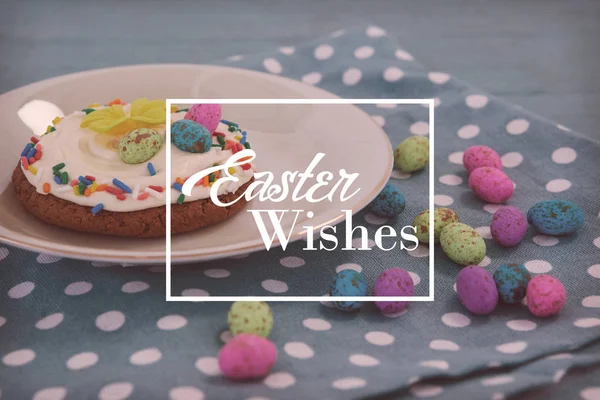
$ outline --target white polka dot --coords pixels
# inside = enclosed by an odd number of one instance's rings
[[[233,338],[233,334],[228,330],[226,330],[222,332],[221,331],[220,338],[223,343],[227,343],[228,342]]]
[[[293,386],[296,382],[295,377],[289,373],[285,372],[277,372],[269,375],[264,379],[264,384],[270,388],[275,389],[284,389]]]
[[[148,289],[150,285],[145,282],[139,281],[130,281],[132,282],[125,283],[121,288],[121,290],[125,293],[129,293],[131,294],[141,292]]]
[[[492,400],[505,400],[505,396],[501,393],[496,392],[492,394],[491,399]]]
[[[537,325],[535,322],[528,320],[511,320],[506,323],[507,327],[515,331],[530,331],[536,329]]]
[[[410,61],[414,60],[414,57],[410,54],[404,50],[400,49],[395,50],[395,54],[396,58],[397,58],[404,61]]]
[[[307,328],[314,331],[325,331],[331,329],[331,324],[327,321],[322,319],[316,318],[308,318],[303,320],[303,325]]]
[[[429,124],[423,121],[419,121],[414,123],[410,126],[410,130],[412,134],[422,136],[429,135]]]
[[[460,346],[454,342],[447,340],[439,339],[435,339],[437,340],[432,340],[429,345],[430,348],[434,350],[454,351],[458,351],[460,348]]]
[[[394,169],[392,172],[390,177],[393,179],[403,180],[408,179],[412,176],[410,175],[412,174],[404,172],[397,169]]]
[[[332,46],[325,44],[318,46],[314,51],[314,57],[318,60],[324,60],[328,59],[332,56],[334,52],[334,48]]]
[[[483,386],[496,386],[510,383],[514,382],[514,377],[510,375],[499,375],[489,378],[483,379],[481,382]]]
[[[8,296],[11,298],[15,299],[19,299],[24,297],[28,295],[34,290],[35,286],[34,282],[26,281],[12,287],[8,292]]]
[[[279,50],[282,54],[289,55],[290,55],[294,54],[295,50],[295,47],[291,46],[283,46],[285,47],[280,47]]]
[[[454,283],[453,285],[453,289],[456,293],[457,292],[456,283]]]
[[[318,72],[312,72],[303,76],[302,79],[303,82],[312,85],[317,85],[322,79],[322,74]]]
[[[549,192],[555,193],[562,192],[570,188],[572,185],[570,181],[565,179],[556,179],[549,181],[546,185],[546,190]]]
[[[342,80],[345,85],[350,86],[356,85],[361,79],[362,77],[362,73],[359,69],[355,68],[348,68],[343,74]]]
[[[357,366],[365,367],[369,367],[376,366],[380,364],[379,360],[371,356],[364,354],[354,354],[349,357],[350,364],[351,363]]]
[[[388,221],[387,217],[377,215],[373,213],[370,212],[366,214],[365,213],[364,220],[370,224],[376,225],[380,225],[384,224]]]
[[[534,243],[540,246],[553,246],[559,243],[559,239],[556,237],[544,235],[535,235],[532,239]]]
[[[514,135],[518,135],[522,134],[528,130],[529,126],[530,125],[528,121],[524,119],[516,119],[511,121],[506,125],[506,129],[509,134]]]
[[[353,248],[358,249],[362,247],[362,239],[360,238],[355,238],[352,240],[352,244]],[[372,248],[375,246],[375,242],[373,240],[369,239],[367,239],[367,248],[371,249]]]
[[[491,231],[489,226],[483,226],[475,229],[475,230],[482,238],[487,239],[492,239]]]
[[[330,35],[331,37],[335,38],[343,36],[346,32],[346,30],[345,29],[341,29],[334,32]]]
[[[487,204],[483,206],[483,209],[487,212],[493,214],[500,208],[504,206],[505,205],[499,204]]]
[[[425,398],[434,397],[439,395],[443,392],[443,388],[441,386],[430,384],[414,384],[410,389],[411,394],[417,397],[421,398]]]
[[[199,371],[208,376],[219,376],[222,374],[219,365],[217,357],[202,357],[197,359],[195,366]]]
[[[600,386],[596,387],[589,387],[582,390],[581,389],[580,395],[583,400],[600,400]]]
[[[169,400],[204,400],[204,393],[200,390],[194,387],[190,386],[182,386],[173,388],[169,392]]]
[[[393,312],[389,313],[381,312],[381,316],[382,315],[387,318],[396,318],[400,317],[404,315],[408,312],[408,308],[404,308],[403,310],[397,312]]]
[[[225,278],[229,276],[230,276],[230,272],[224,269],[208,269],[204,271],[204,275],[211,278]]]
[[[590,266],[587,271],[590,276],[600,279],[600,264],[597,264]]]
[[[126,382],[116,382],[103,386],[99,393],[99,400],[123,400],[128,398],[133,392],[134,387],[132,383]]]
[[[36,356],[35,352],[30,349],[20,349],[7,354],[3,357],[2,362],[7,366],[16,367],[24,365],[34,360]]]
[[[0,316],[0,327],[4,325],[6,322],[7,321],[5,317]]]
[[[462,152],[453,152],[455,153],[451,153],[448,158],[449,162],[459,165],[463,165],[463,157],[464,153]]]
[[[404,72],[400,69],[396,67],[389,67],[384,70],[383,75],[384,79],[388,82],[395,82],[402,78],[404,76]]]
[[[372,115],[372,119],[380,126],[382,127],[385,125],[385,121],[386,122],[384,117],[379,115]]]
[[[173,314],[173,315],[164,316],[157,321],[157,327],[162,330],[174,330],[182,328],[187,325],[188,322],[186,318],[180,315]]]
[[[392,109],[397,108],[397,104],[389,103],[391,104],[386,103],[382,103],[380,104],[376,104],[377,109],[378,108],[387,109]]]
[[[443,360],[427,360],[429,361],[424,361],[419,364],[424,367],[439,369],[442,370],[448,370],[449,368],[449,363]]]
[[[67,391],[65,387],[50,387],[48,388],[42,389],[36,392],[31,400],[61,400],[65,398]]]
[[[441,103],[441,100],[437,97],[435,97],[433,102],[433,106],[434,108],[438,107]],[[421,107],[429,109],[429,104],[420,104]]]
[[[129,359],[129,362],[134,365],[141,366],[152,364],[158,361],[162,358],[162,354],[159,349],[152,347],[154,348],[148,348],[140,350],[132,354]]]
[[[281,265],[287,268],[296,268],[305,265],[305,261],[302,258],[294,256],[287,256],[289,257],[284,257],[279,260],[281,261],[279,261]]]
[[[450,75],[446,73],[440,72],[429,72],[428,75],[429,80],[434,83],[438,84],[442,84],[446,83],[450,79]]]
[[[559,383],[562,379],[566,373],[566,370],[562,369],[558,369],[560,370],[557,370],[552,379],[553,383]]]
[[[201,297],[209,296],[209,293],[205,290],[197,288],[187,288],[189,289],[184,289],[181,293],[182,296]]]
[[[459,129],[457,133],[458,137],[462,138],[463,139],[471,139],[475,137],[480,133],[480,128],[476,125],[470,124],[464,126]],[[461,165],[462,163],[462,158],[461,160]]]
[[[545,357],[549,360],[552,360],[569,359],[573,358],[573,355],[569,353],[558,353]]]
[[[349,377],[345,378],[338,379],[332,382],[332,387],[339,390],[350,390],[355,389],[362,388],[366,386],[366,382],[364,379],[356,377]]]
[[[365,59],[369,58],[373,55],[375,51],[373,47],[369,46],[364,46],[357,48],[354,52],[354,56],[358,59]]]
[[[419,275],[418,274],[411,271],[408,271],[409,276],[410,275],[413,282],[413,285],[416,286],[421,282],[421,279]]]
[[[593,244],[598,248],[600,248],[600,237],[597,237],[597,238],[593,240]]]
[[[468,95],[466,99],[466,105],[471,108],[475,109],[479,109],[485,107],[488,102],[488,98],[486,96],[482,95]]]
[[[434,203],[439,206],[448,206],[452,204],[453,204],[454,200],[449,196],[445,195],[435,195],[434,198]]]
[[[79,370],[91,367],[97,363],[99,359],[99,357],[96,353],[92,352],[83,352],[74,355],[68,359],[66,365],[68,369],[73,370]]]
[[[66,295],[75,296],[79,295],[84,294],[92,290],[92,284],[88,282],[82,281],[78,281],[80,282],[74,282],[70,284],[65,288],[64,292]]]
[[[0,250],[0,261],[7,257],[9,254],[9,250],[7,248],[3,247],[1,247]]]
[[[552,154],[552,159],[554,163],[561,164],[568,164],[573,162],[577,158],[577,154],[575,150],[571,148],[567,147],[563,147],[555,150]]]
[[[268,58],[263,61],[263,65],[266,70],[271,73],[276,74],[280,74],[282,71],[282,67],[281,65],[276,59],[272,58]]]
[[[338,273],[344,270],[353,270],[358,272],[362,272],[362,268],[359,264],[351,263],[344,263],[346,264],[342,264],[336,267],[336,273]]]
[[[502,365],[501,363],[496,361],[493,361],[488,363],[488,367],[493,368],[497,368],[501,366]]]
[[[47,330],[52,329],[59,325],[64,319],[64,313],[54,313],[43,318],[38,321],[35,326],[38,329],[43,330]]]
[[[288,285],[284,282],[277,280],[269,279],[262,282],[261,285],[264,289],[270,292],[275,293],[283,293],[288,291]]]
[[[429,253],[429,249],[427,245],[419,244],[414,250],[410,251],[408,251],[408,255],[412,256],[417,258],[428,257]]]
[[[289,342],[284,345],[284,350],[289,356],[300,359],[308,359],[314,357],[314,352],[311,347],[306,344],[302,342]]]
[[[513,341],[515,342],[511,342],[496,346],[496,350],[502,353],[509,354],[516,354],[521,352],[527,348],[528,344],[524,341]]]
[[[458,175],[448,174],[449,175],[444,175],[439,178],[439,181],[444,184],[452,186],[456,186],[461,184],[463,183],[463,179],[459,176]]]
[[[243,57],[242,55],[235,55],[228,57],[227,61],[228,60],[231,61],[238,61],[244,58]]]
[[[521,300],[521,304],[525,306],[527,306],[527,298],[525,297]]]
[[[488,256],[484,256],[484,258],[479,264],[479,266],[484,267],[485,267],[491,264],[491,260]]]
[[[593,296],[589,296],[585,297],[582,301],[582,305],[585,307],[592,308],[600,308],[600,296],[595,295]]]
[[[39,254],[37,258],[36,259],[37,262],[41,264],[47,264],[56,262],[63,259],[62,258],[62,257],[57,256],[48,254]]]
[[[329,308],[335,308],[335,307],[331,301],[326,300],[322,300],[321,299],[320,304]],[[325,297],[329,296],[329,293],[325,294],[321,297]]]
[[[463,314],[454,312],[450,313],[447,313],[442,316],[442,322],[446,325],[450,327],[462,328],[468,326],[471,322],[469,318]]]
[[[525,263],[524,264],[524,265],[528,271],[532,273],[541,274],[546,273],[552,270],[552,266],[549,262],[542,260],[532,260]]]
[[[393,343],[395,339],[392,335],[386,332],[380,331],[372,331],[365,334],[364,338],[370,343],[374,345],[381,346],[385,346],[389,345]]]
[[[111,332],[116,330],[120,328],[124,324],[125,320],[125,316],[122,312],[113,310],[102,314],[97,317],[95,322],[97,327],[102,331]]]
[[[501,157],[502,165],[507,168],[513,168],[518,166],[522,163],[523,159],[523,156],[518,152],[510,152],[505,154]]]
[[[386,31],[383,29],[377,26],[371,26],[367,28],[366,32],[367,36],[371,37],[372,38],[376,38],[381,37],[386,35]]]

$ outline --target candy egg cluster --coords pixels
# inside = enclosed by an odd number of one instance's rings
[[[463,164],[469,175],[469,186],[476,196],[489,203],[499,204],[504,203],[513,195],[514,189],[514,185],[512,181],[502,170],[503,167],[501,159],[497,152],[488,146],[471,146],[464,151],[463,158]]]

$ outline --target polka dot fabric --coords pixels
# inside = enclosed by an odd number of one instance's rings
[[[232,337],[225,322],[229,303],[165,303],[164,266],[137,267],[106,262],[75,261],[0,245],[0,377],[1,398],[61,399],[66,398],[132,399],[143,398],[195,399],[228,398],[252,399],[357,398],[395,392],[398,398],[482,398],[499,400],[542,385],[560,385],[569,379],[571,369],[600,362],[600,345],[577,349],[600,338],[600,205],[597,198],[599,145],[583,140],[555,124],[504,103],[461,82],[442,71],[425,71],[407,50],[398,48],[381,27],[368,26],[338,31],[314,43],[292,47],[285,45],[265,54],[230,57],[224,64],[290,77],[349,98],[436,98],[435,204],[453,208],[463,221],[481,230],[489,249],[482,265],[491,272],[502,263],[520,262],[533,274],[548,273],[563,280],[568,294],[567,305],[558,318],[535,319],[524,306],[500,306],[496,312],[484,317],[472,315],[461,306],[453,287],[459,269],[436,248],[435,303],[411,303],[406,311],[384,315],[370,302],[356,314],[340,313],[328,303],[272,303],[275,325],[270,337],[279,350],[279,359],[271,373],[260,382],[231,384],[221,376],[216,359],[220,347]],[[384,268],[397,267],[407,269],[415,285],[415,295],[428,295],[428,252],[425,245],[410,253],[403,251],[384,252],[374,247],[373,234],[383,223],[402,228],[427,206],[427,172],[408,174],[395,171],[389,181],[407,196],[406,210],[397,218],[383,218],[364,210],[353,219],[368,229],[367,250],[351,252],[302,252],[305,242],[292,243],[285,252],[279,249],[177,268],[172,279],[172,293],[195,296],[236,295],[324,295],[333,276],[341,270],[361,271],[371,285]],[[525,211],[539,199],[564,198],[582,206],[587,223],[575,236],[553,238],[529,230],[521,244],[508,252],[490,239],[486,229],[498,205],[483,203],[470,192],[461,159],[466,147],[477,144],[496,148],[517,188],[509,203]],[[375,105],[362,107],[387,132],[393,145],[412,135],[429,136],[428,110],[420,106]],[[563,398],[599,399],[600,387],[590,378],[564,393]],[[338,230],[338,237],[344,237],[343,223]]]

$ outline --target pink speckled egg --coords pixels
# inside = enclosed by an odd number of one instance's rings
[[[456,282],[456,290],[460,301],[463,306],[473,314],[482,315],[487,315],[494,311],[497,305],[499,297],[495,282],[492,276],[488,271],[481,267],[476,265],[471,265],[462,269],[459,273]]]
[[[566,301],[566,291],[564,286],[558,279],[548,275],[543,274],[535,276],[531,279],[527,287],[526,293],[527,301],[527,307],[532,314],[539,317],[546,317],[554,315],[560,312]]]
[[[527,231],[528,223],[525,214],[516,207],[512,206],[503,206],[496,211],[493,216],[490,225],[491,234],[494,239],[503,246],[508,247],[513,247],[521,242]]]
[[[469,174],[475,169],[481,167],[493,167],[501,170],[503,169],[501,158],[497,152],[488,146],[477,145],[475,146],[471,146],[464,151],[463,158],[463,165]]]
[[[401,268],[391,268],[386,270],[379,276],[375,282],[373,292],[375,296],[414,296],[414,283],[409,273],[405,270]],[[408,305],[408,303],[403,301],[379,301],[374,303],[383,313],[395,313],[404,310]]]
[[[219,366],[223,374],[229,379],[238,380],[256,379],[266,376],[274,365],[277,358],[277,350],[275,345],[267,339],[261,336],[243,333],[235,336],[220,350],[218,357]]]
[[[221,106],[218,104],[195,104],[189,108],[184,117],[184,119],[195,121],[203,126],[212,134],[216,129],[220,121],[222,113]]]
[[[514,186],[512,180],[501,170],[491,167],[480,167],[473,170],[469,177],[469,185],[471,189],[479,198],[489,203],[493,203],[498,204],[506,202],[512,195],[514,191]]]

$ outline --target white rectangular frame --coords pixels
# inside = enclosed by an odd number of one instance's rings
[[[430,143],[429,186],[429,226],[434,227],[434,162],[435,158],[434,149],[434,98],[427,99],[166,99],[166,144],[171,143],[171,105],[214,104],[235,104],[239,105],[262,104],[310,105],[329,104],[338,105],[342,104],[361,105],[391,104],[398,105],[427,105],[429,113],[429,139]],[[330,296],[173,296],[171,292],[171,192],[171,146],[167,146],[166,157],[166,232],[166,301],[192,302],[275,301],[290,302],[340,300],[340,297]],[[343,301],[418,301],[423,302],[434,301],[434,245],[429,245],[429,296],[344,296]],[[429,229],[429,242],[434,244],[434,229]]]

